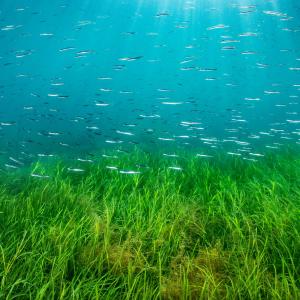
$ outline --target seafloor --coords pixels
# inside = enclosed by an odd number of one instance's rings
[[[93,163],[85,162],[85,169],[71,168],[64,160],[51,162],[41,161],[20,170],[0,172],[0,299],[244,299],[300,299],[300,159],[299,152],[289,149],[274,154],[270,153],[253,161],[223,154],[213,157],[198,156],[185,154],[182,158],[161,156],[137,151],[130,154],[123,153],[118,159],[108,155]]]

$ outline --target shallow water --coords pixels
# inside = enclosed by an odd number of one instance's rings
[[[3,0],[0,5],[0,137],[2,169],[13,170],[36,160],[47,157],[66,157],[72,160],[91,160],[95,155],[106,153],[131,152],[136,148],[171,156],[188,150],[203,157],[225,150],[228,155],[237,155],[247,159],[257,159],[266,152],[299,145],[300,124],[299,107],[300,75],[300,6],[297,0],[251,1],[192,0],[188,1],[107,1],[13,1]]]
[[[27,0],[0,0],[0,299],[140,299],[300,299],[300,136],[300,2],[296,0],[65,0],[40,1]]]

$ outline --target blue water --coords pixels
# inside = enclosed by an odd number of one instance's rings
[[[230,1],[213,0],[167,1],[103,0],[77,1],[22,1],[2,0],[0,4],[0,154],[3,166],[18,167],[27,160],[32,161],[43,156],[67,156],[72,158],[85,157],[92,153],[118,150],[131,151],[136,148],[173,153],[186,149],[204,154],[212,150],[226,149],[229,155],[238,155],[249,158],[261,155],[268,149],[276,150],[289,145],[295,146],[300,143],[300,108],[299,104],[300,86],[300,2],[295,0],[253,1],[240,0]]]

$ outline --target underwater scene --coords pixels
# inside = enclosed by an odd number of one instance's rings
[[[300,299],[300,2],[296,0],[44,0],[0,0],[0,299],[128,299],[144,300],[149,299]]]

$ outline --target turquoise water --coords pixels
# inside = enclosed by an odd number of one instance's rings
[[[166,1],[105,0],[97,1],[20,1],[2,0],[0,6],[0,153],[3,169],[13,169],[44,156],[90,159],[96,153],[107,151],[122,151],[129,152],[136,148],[158,151],[171,155],[183,150],[191,150],[205,157],[211,150],[218,151],[224,149],[228,155],[238,155],[248,159],[257,159],[267,150],[277,151],[288,145],[297,146],[300,142],[300,108],[299,104],[300,84],[300,4],[297,0],[251,1],[242,0],[228,1],[214,0]]]

